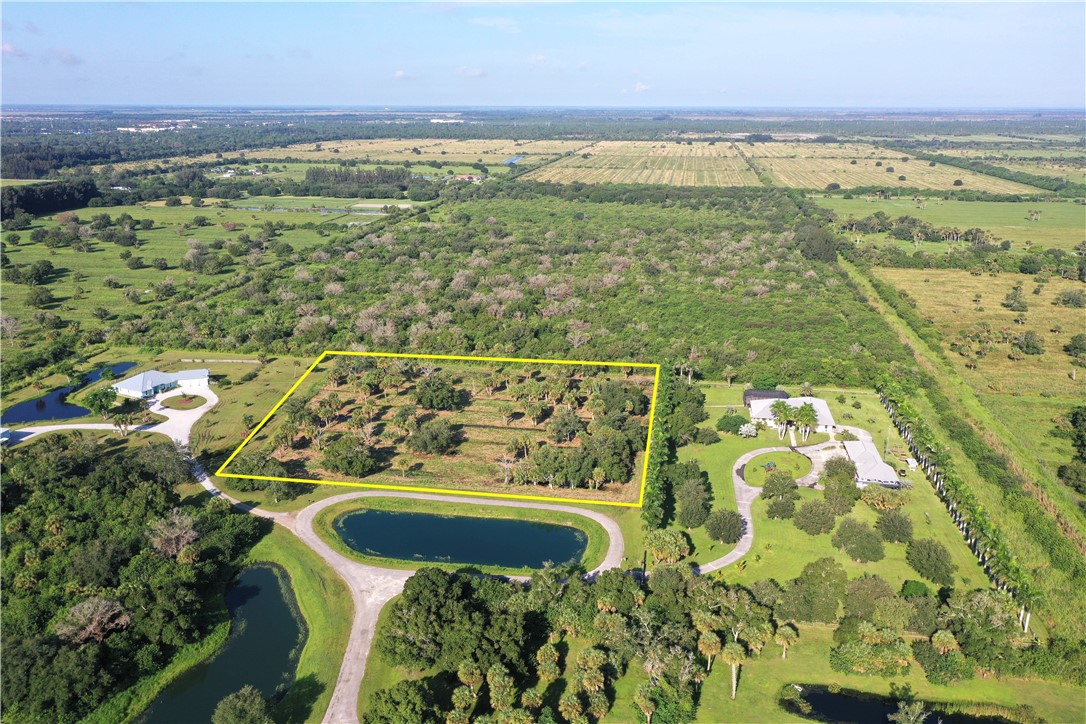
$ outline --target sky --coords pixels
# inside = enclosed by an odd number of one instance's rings
[[[2,104],[365,106],[521,106],[765,108],[1086,108],[1086,3],[635,3],[157,3],[42,3],[2,1]]]

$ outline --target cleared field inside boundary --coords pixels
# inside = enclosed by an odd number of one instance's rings
[[[758,186],[760,181],[730,143],[691,143],[603,141],[584,148],[574,155],[563,158],[529,175],[534,180],[564,183],[579,182],[595,184],[606,183],[632,183],[695,186]]]
[[[359,139],[351,140],[298,144],[279,149],[260,149],[246,154],[247,160],[258,161],[290,157],[305,161],[332,161],[363,160],[424,163],[437,161],[460,164],[483,163],[490,167],[497,167],[510,158],[524,156],[522,163],[534,163],[555,158],[564,153],[577,151],[588,144],[582,141],[534,141],[505,139],[479,140],[429,139]]]
[[[874,157],[857,159],[857,165],[845,158],[759,158],[754,160],[777,184],[791,188],[824,189],[828,184],[837,183],[843,188],[873,186],[943,190],[959,189],[997,193],[1045,193],[1037,188],[980,174],[960,168],[940,164],[933,167],[921,160],[901,161],[902,155],[895,159],[882,160]],[[964,183],[960,186],[953,185],[956,179]],[[881,160],[882,166],[875,166]]]
[[[640,508],[643,499],[660,365],[643,363],[328,351],[319,356],[215,472],[219,477],[336,485],[404,491],[450,493],[476,496],[555,501]],[[603,408],[591,407],[585,393],[596,388],[579,386],[587,378],[618,381],[640,388],[648,400],[643,450],[634,456],[630,478],[614,479],[592,488],[565,488],[503,481],[498,462],[518,438],[525,452],[534,451],[549,433],[547,424],[559,411],[559,402],[589,424]],[[406,442],[413,432],[402,430],[396,414],[408,408],[415,414],[413,375],[392,373],[403,381],[383,387],[379,394],[353,392],[352,383],[331,380],[335,364],[321,364],[330,359],[364,358],[371,364],[418,363],[452,375],[464,401],[448,410],[425,411],[416,418],[423,423],[439,418],[453,425],[460,440],[453,451],[442,454],[408,453]],[[335,411],[323,425],[333,444],[366,428],[368,443],[379,463],[379,469],[361,478],[340,474],[337,479],[321,467],[325,459],[316,456],[326,445],[318,444],[311,427],[292,425],[288,414],[276,414],[296,393],[302,406],[335,397]],[[524,401],[510,390],[534,381],[549,390],[559,380],[566,379],[566,393],[557,392],[549,412],[532,412],[536,420],[529,419],[527,408],[503,410],[503,402]],[[265,474],[227,472],[228,467],[251,445],[257,459],[278,461],[287,473]],[[557,450],[579,448],[583,435],[552,442]],[[584,368],[609,368],[607,374],[559,370],[560,366]],[[369,405],[365,425],[357,423],[359,412]],[[296,438],[300,432],[306,443],[299,453]],[[289,443],[284,443],[279,435],[288,428]],[[630,413],[629,421],[641,420],[641,413]],[[533,494],[541,491],[555,491],[549,495]],[[490,385],[499,376],[497,388]]]

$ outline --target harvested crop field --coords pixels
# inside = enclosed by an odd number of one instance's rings
[[[697,142],[691,143],[603,141],[596,143],[531,174],[530,179],[563,183],[636,183],[696,186],[760,186],[757,175],[751,171],[732,143]]]

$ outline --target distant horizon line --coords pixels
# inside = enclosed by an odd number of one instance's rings
[[[594,111],[697,111],[721,112],[780,111],[917,112],[1044,112],[1077,113],[1086,118],[1086,108],[1055,106],[852,106],[843,105],[809,106],[767,105],[732,106],[665,105],[653,106],[563,105],[507,105],[467,104],[457,105],[393,104],[234,104],[162,103],[4,103],[0,100],[0,112],[10,109],[60,108],[67,109],[153,109],[264,110],[299,110],[438,111],[445,112],[462,111],[525,110],[549,111],[587,110]]]

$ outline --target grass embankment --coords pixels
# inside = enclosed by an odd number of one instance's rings
[[[1041,543],[1038,530],[1026,524],[1022,513],[1024,506],[1041,505],[1044,499],[1051,506],[1059,497],[1047,494],[1035,484],[1025,494],[1032,497],[1010,509],[1004,491],[981,475],[970,457],[940,423],[938,412],[922,393],[913,399],[914,408],[925,417],[939,442],[950,455],[960,478],[972,482],[971,489],[999,527],[1019,563],[1045,595],[1038,604],[1034,621],[1049,629],[1056,627],[1066,635],[1082,635],[1086,628],[1086,599],[1067,573],[1053,566],[1050,551]],[[939,351],[932,348],[884,301],[864,274],[850,263],[842,261],[841,265],[906,344],[913,349],[917,363],[936,380],[940,393],[953,403],[952,409],[969,423],[992,449],[1008,458],[1012,469],[1044,486],[1044,478],[1035,458],[981,402],[977,394],[942,356]],[[1067,526],[1073,523],[1077,513],[1055,508]],[[1037,514],[1056,517],[1050,509]]]
[[[332,505],[319,513],[314,520],[314,528],[321,537],[342,555],[365,564],[394,569],[416,569],[422,567],[437,567],[450,571],[471,571],[499,575],[531,575],[533,568],[508,568],[497,566],[392,559],[364,554],[349,547],[335,530],[334,523],[337,518],[348,513],[361,510],[376,510],[425,513],[465,517],[520,520],[572,526],[585,533],[588,540],[580,565],[586,570],[592,570],[602,562],[609,544],[609,536],[600,524],[586,517],[557,511],[443,502],[437,505],[432,501],[390,497],[386,498],[361,498]]]
[[[350,632],[353,610],[350,594],[345,583],[321,558],[291,533],[276,525],[250,552],[246,560],[247,564],[263,562],[278,564],[286,571],[299,608],[308,630],[306,642],[299,659],[294,681],[283,697],[274,707],[276,721],[301,722],[320,722],[329,703],[338,677]]]

